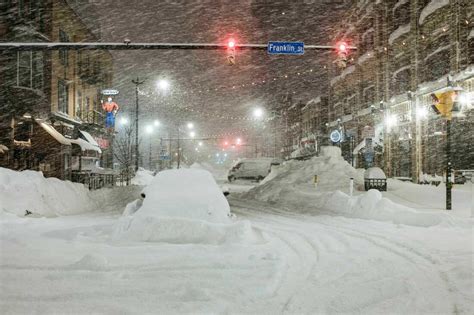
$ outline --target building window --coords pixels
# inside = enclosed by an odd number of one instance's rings
[[[82,117],[82,93],[79,89],[77,92],[77,101],[75,111],[75,115],[78,117]]]
[[[43,56],[43,52],[34,52],[32,58],[32,87],[35,89],[42,89],[44,84],[43,71],[44,61]]]
[[[68,114],[68,87],[65,81],[60,79],[58,82],[58,111]]]
[[[68,51],[66,50],[59,50],[59,58],[62,65],[66,66],[68,65]],[[59,31],[59,36],[60,42],[70,42],[69,37],[64,31],[60,30]]]
[[[31,80],[32,80],[31,76],[32,64],[31,65],[32,52],[30,51],[20,51],[17,56],[18,60],[17,61],[18,68],[17,73],[17,85],[23,87],[31,87]]]
[[[44,61],[42,52],[21,51],[17,53],[17,81],[16,79],[17,86],[36,89],[43,89],[43,65]]]

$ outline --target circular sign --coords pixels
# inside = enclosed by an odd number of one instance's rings
[[[342,135],[340,131],[338,130],[333,130],[330,135],[330,138],[332,142],[337,143],[341,141],[342,139]]]
[[[102,89],[102,94],[105,95],[115,95],[119,94],[119,91],[114,89],[104,89],[103,91]]]

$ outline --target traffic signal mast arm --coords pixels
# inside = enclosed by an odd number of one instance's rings
[[[0,50],[78,50],[144,50],[165,49],[186,49],[195,50],[200,49],[209,50],[228,49],[228,43],[134,43],[126,42],[122,43],[84,42],[46,42],[36,43],[4,42],[0,44]],[[260,50],[267,50],[268,44],[239,44],[234,42],[233,48],[237,49]],[[326,50],[331,50],[338,49],[338,46],[320,45],[305,45],[303,49]],[[351,46],[347,46],[347,50],[356,50],[358,47]]]

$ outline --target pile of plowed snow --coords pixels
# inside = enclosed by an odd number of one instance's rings
[[[244,195],[247,197],[263,201],[279,203],[295,203],[306,202],[301,199],[300,193],[304,195],[323,192],[339,190],[348,190],[350,181],[350,178],[354,178],[355,184],[358,185],[363,184],[363,178],[360,173],[344,160],[339,147],[321,147],[321,156],[304,161],[291,160],[272,168],[271,173],[257,186]],[[317,185],[314,184],[314,176],[316,175],[318,179]]]
[[[118,222],[114,235],[116,240],[147,241],[152,241],[174,243],[197,243],[216,244],[245,241],[255,241],[257,236],[251,228],[250,223],[246,221],[232,222],[229,204],[210,173],[204,170],[190,169],[169,170],[158,173],[144,190],[146,196],[141,207],[131,215],[124,215]]]
[[[353,197],[348,195],[350,179],[354,177],[355,189],[362,188],[363,180],[363,173],[355,169],[342,159],[340,149],[336,147],[322,147],[321,156],[305,161],[289,161],[273,169],[261,184],[242,195],[243,197],[273,203],[299,213],[314,213],[340,215],[355,218],[394,222],[400,224],[419,226],[447,225],[472,226],[472,222],[464,221],[442,212],[434,212],[420,211],[395,203],[388,199],[383,197],[379,191],[373,190],[366,192],[358,192],[358,196]],[[313,180],[314,175],[318,175],[318,182],[315,187]]]
[[[41,172],[31,171],[16,172],[8,169],[0,168],[0,206],[3,211],[20,215],[24,215],[27,210],[30,212],[44,216],[51,216],[73,214],[83,212],[95,208],[96,204],[89,198],[89,190],[83,185],[61,180],[54,178],[45,178]]]
[[[20,172],[2,168],[0,168],[0,212],[9,213],[24,216],[27,211],[31,212],[33,217],[38,216],[50,217],[76,214],[95,211],[123,211],[124,206],[139,195],[139,191],[132,186],[109,189],[102,189],[95,191],[89,191],[84,185],[67,181],[63,181],[56,178],[45,178],[41,172],[33,171],[24,171]]]

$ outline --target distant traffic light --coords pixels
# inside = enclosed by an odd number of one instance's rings
[[[234,65],[235,63],[235,49],[236,43],[234,39],[232,38],[230,38],[227,43],[227,60],[229,65]]]

